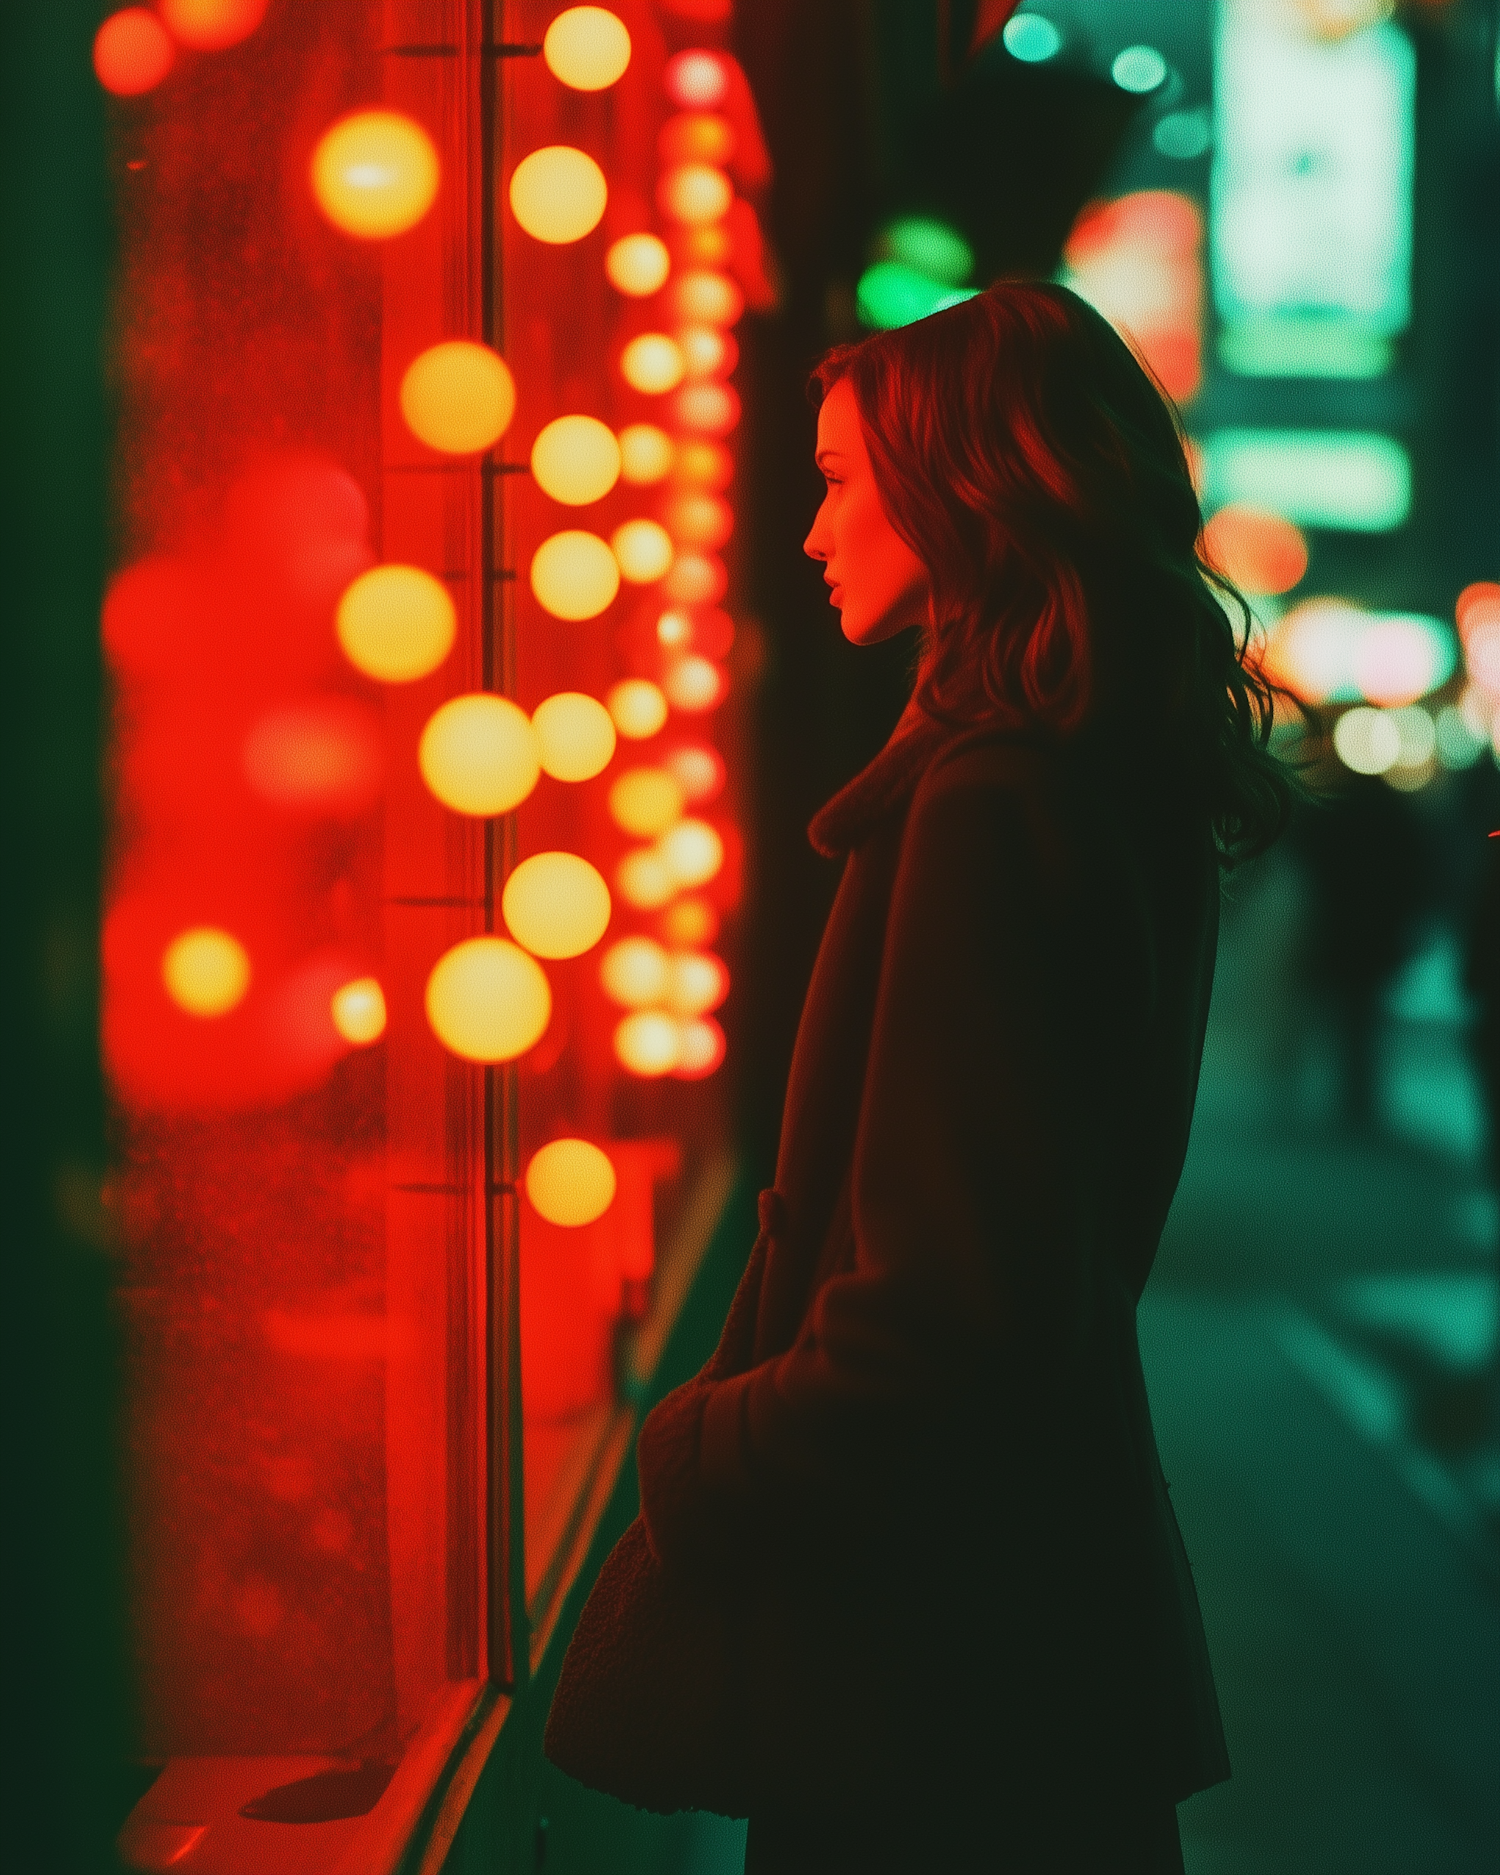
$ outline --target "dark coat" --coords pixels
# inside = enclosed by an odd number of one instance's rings
[[[1134,1314],[1184,1161],[1207,1016],[1217,932],[1218,874],[1207,819],[1178,788],[1013,734],[948,732],[911,710],[881,756],[814,820],[814,844],[849,855],[810,985],[790,1074],[775,1189],[762,1197],[762,1227],[714,1360],[649,1414],[638,1441],[643,1515],[653,1552],[719,1589],[740,1620],[744,1775],[768,1806],[857,1808],[907,1785],[1019,1793],[1116,1789],[1178,1800],[1229,1775],[1196,1594],[1157,1455],[1138,1350]]]

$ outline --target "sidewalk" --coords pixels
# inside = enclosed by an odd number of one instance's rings
[[[1378,1126],[1364,1135],[1341,1129],[1333,1115],[1333,1066],[1278,988],[1289,910],[1274,886],[1227,919],[1190,1156],[1139,1320],[1161,1452],[1203,1602],[1235,1777],[1179,1807],[1188,1875],[1490,1875],[1500,1863],[1500,1465],[1493,1433],[1497,1218],[1484,1160],[1484,1122],[1467,1057],[1451,947],[1438,940],[1393,990],[1379,1041]]]

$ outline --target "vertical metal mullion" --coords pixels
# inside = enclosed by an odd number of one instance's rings
[[[525,1597],[524,1496],[520,1342],[517,1071],[513,1065],[485,1068],[486,1269],[488,1309],[486,1419],[488,1454],[488,1589],[489,1676],[513,1694],[523,1689],[529,1677],[530,1651]],[[480,0],[480,280],[482,338],[504,355],[500,231],[496,219],[501,117],[498,94],[505,65],[489,51],[504,41],[504,0]],[[481,556],[484,688],[509,695],[514,689],[514,632],[509,586],[498,577],[504,564],[506,478],[491,472],[483,474]],[[495,930],[499,897],[516,855],[516,822],[514,813],[485,824],[486,930]]]

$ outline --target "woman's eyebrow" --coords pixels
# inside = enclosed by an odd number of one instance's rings
[[[843,459],[844,452],[830,447],[826,447],[817,451],[815,458],[815,464],[820,467],[828,460],[832,459],[839,460]]]

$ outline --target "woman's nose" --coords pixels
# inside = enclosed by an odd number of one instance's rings
[[[828,549],[820,540],[821,509],[803,543],[803,550],[808,556],[820,561],[826,561],[829,556]]]

